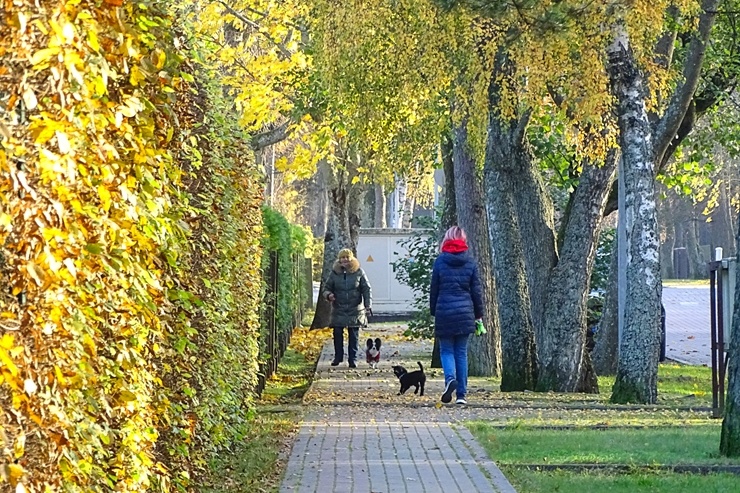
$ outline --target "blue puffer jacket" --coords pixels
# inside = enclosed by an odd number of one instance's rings
[[[430,293],[430,307],[431,313],[435,318],[435,335],[439,337],[447,337],[473,333],[475,329],[475,318],[482,318],[483,312],[482,294],[476,263],[467,252],[455,253],[442,252],[434,262]]]

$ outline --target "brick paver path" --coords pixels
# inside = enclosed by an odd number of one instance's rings
[[[435,404],[443,390],[443,378],[440,370],[429,370],[431,343],[401,341],[398,337],[401,327],[379,326],[362,332],[362,337],[380,337],[385,340],[379,368],[372,371],[364,361],[364,352],[357,369],[348,369],[346,361],[339,367],[329,366],[333,356],[331,341],[327,341],[318,363],[315,379],[303,402],[309,407],[293,446],[280,493],[375,493],[490,492],[515,493],[515,490],[461,422],[469,416],[462,406],[451,404],[437,408]],[[410,369],[417,369],[416,361],[422,361],[427,371],[426,393],[423,397],[410,394],[397,396],[399,385],[390,367],[400,363]]]

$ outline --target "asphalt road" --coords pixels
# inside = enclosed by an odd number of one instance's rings
[[[663,302],[666,312],[666,357],[678,361],[689,364],[711,366],[710,325],[710,304],[709,286],[663,287]]]

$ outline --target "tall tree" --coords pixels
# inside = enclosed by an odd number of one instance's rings
[[[729,352],[733,357],[729,358],[727,394],[720,443],[720,453],[725,456],[740,457],[740,356],[740,308],[740,269],[736,269],[735,292],[732,329]],[[736,248],[740,253],[740,232],[736,238]],[[740,264],[740,255],[737,260]]]
[[[501,81],[509,81],[514,71],[504,47],[497,54],[489,91],[489,136],[484,167],[490,240],[493,252],[495,270],[494,274],[499,301],[499,318],[502,329],[501,340],[503,357],[501,391],[534,390],[537,376],[535,340],[526,275],[522,239],[514,194],[514,184],[530,161],[530,156],[522,153],[527,150],[523,145],[526,127],[530,114],[526,113],[518,118],[507,118],[501,111],[502,94],[506,91]]]
[[[468,144],[468,117],[464,116],[453,128],[453,162],[455,185],[469,193],[455,193],[458,225],[467,232],[471,254],[477,261],[481,281],[484,306],[484,319],[488,331],[485,336],[472,338],[469,362],[470,375],[489,376],[499,376],[501,367],[501,338],[498,314],[497,299],[493,277],[490,243],[488,233],[488,219],[485,207],[482,180],[478,177],[475,161]]]
[[[707,43],[716,14],[717,0],[703,0],[697,31],[692,31],[684,66],[683,77],[672,94],[669,102],[660,118],[654,117],[652,125],[647,111],[649,95],[648,82],[635,57],[635,52],[624,25],[618,22],[614,26],[614,41],[609,49],[609,72],[612,90],[617,101],[622,159],[622,179],[625,193],[624,211],[626,230],[624,240],[626,244],[626,294],[617,375],[611,398],[613,402],[655,403],[657,396],[657,366],[660,338],[660,303],[662,291],[655,203],[655,170],[662,162],[690,106],[698,84]]]

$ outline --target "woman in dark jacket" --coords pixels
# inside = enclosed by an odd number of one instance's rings
[[[452,398],[452,393],[456,392],[457,404],[467,404],[466,399],[468,369],[467,356],[468,337],[475,331],[476,321],[481,320],[483,312],[482,294],[476,263],[467,252],[468,248],[465,232],[459,226],[453,226],[446,231],[441,247],[441,253],[434,262],[430,293],[430,305],[431,315],[435,317],[435,335],[439,341],[441,361],[445,378],[445,389],[441,401],[448,404]]]
[[[367,326],[366,312],[371,312],[372,300],[370,284],[366,275],[352,251],[348,249],[341,249],[324,287],[324,296],[332,305],[331,326],[333,330],[333,336],[335,355],[331,365],[336,366],[343,361],[343,328],[348,327],[348,360],[350,368],[355,368],[357,355],[359,347],[359,328]]]

